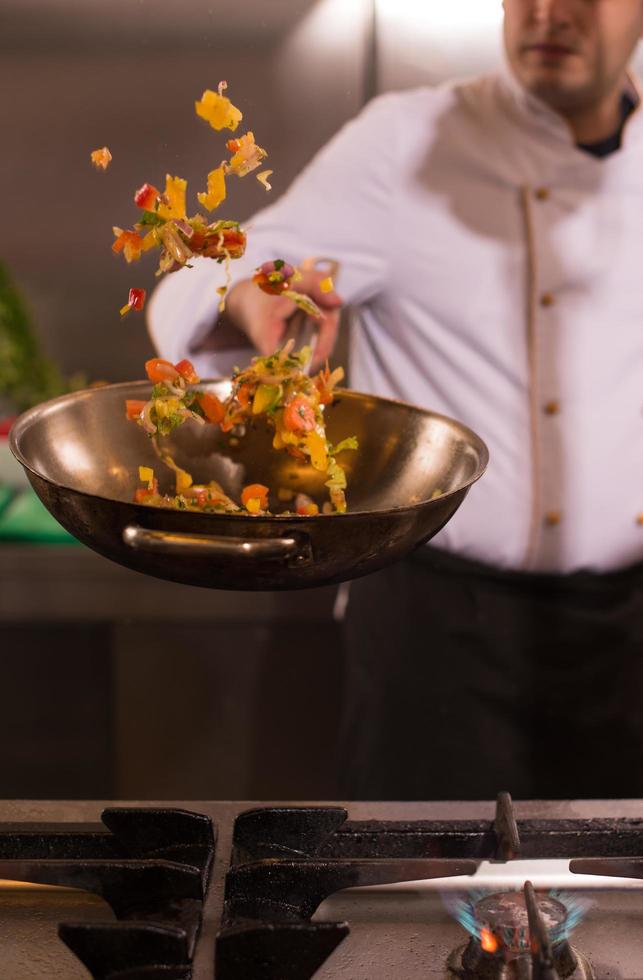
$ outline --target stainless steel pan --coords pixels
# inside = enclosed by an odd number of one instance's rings
[[[397,560],[434,535],[451,518],[471,486],[483,474],[489,457],[485,444],[470,429],[446,417],[405,404],[343,390],[334,405],[327,409],[327,426],[331,442],[353,434],[359,438],[360,450],[342,455],[348,473],[348,514],[312,517],[211,515],[152,508],[132,502],[140,465],[154,466],[162,490],[172,489],[172,474],[160,463],[146,434],[124,415],[124,400],[149,398],[150,382],[136,382],[95,388],[60,397],[29,410],[15,422],[9,444],[43,503],[68,531],[95,551],[130,568],[168,580],[222,589],[273,590],[313,587],[362,576]],[[320,502],[326,499],[323,475],[282,452],[273,451],[265,423],[259,422],[238,440],[210,425],[185,424],[163,443],[178,463],[202,483],[214,478],[237,501],[244,485],[255,482],[307,492]],[[211,381],[198,386],[226,397],[229,381]],[[275,499],[271,509],[285,509]]]

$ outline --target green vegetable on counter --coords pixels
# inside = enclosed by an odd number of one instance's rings
[[[8,402],[9,410],[20,412],[38,403],[86,385],[86,380],[78,375],[66,380],[55,364],[44,353],[25,305],[18,291],[12,282],[6,269],[0,262],[0,399]]]

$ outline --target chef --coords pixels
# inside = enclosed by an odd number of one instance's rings
[[[353,584],[346,619],[346,663],[340,769],[346,798],[385,799],[489,798],[505,787],[517,797],[643,797],[643,123],[638,82],[626,68],[643,29],[643,0],[505,0],[504,34],[507,68],[490,76],[377,97],[322,150],[282,198],[253,218],[247,254],[232,267],[235,280],[224,318],[217,315],[216,272],[206,258],[162,281],[150,305],[150,332],[161,354],[173,361],[189,354],[203,376],[225,373],[242,355],[234,348],[239,330],[264,354],[277,347],[293,304],[261,292],[248,280],[257,264],[278,257],[297,265],[306,256],[331,256],[341,263],[336,292],[323,293],[318,285],[325,272],[308,271],[298,285],[324,308],[316,360],[331,352],[342,301],[357,310],[350,357],[352,388],[425,406],[463,421],[486,439],[492,459],[487,473],[443,532],[408,560]]]

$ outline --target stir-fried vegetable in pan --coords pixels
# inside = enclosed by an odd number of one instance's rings
[[[231,394],[222,402],[215,394],[192,388],[199,380],[191,363],[185,359],[175,365],[157,357],[146,363],[146,371],[154,386],[149,401],[126,401],[126,417],[135,421],[154,439],[158,455],[175,473],[175,495],[160,495],[154,474],[146,467],[141,468],[141,481],[146,485],[137,491],[136,502],[181,509],[268,514],[270,488],[257,483],[243,489],[240,506],[228,498],[217,484],[195,486],[191,475],[180,468],[162,448],[160,438],[190,419],[200,425],[215,424],[226,434],[263,415],[273,430],[273,449],[284,451],[326,475],[329,499],[322,508],[327,513],[346,511],[346,473],[336,458],[342,451],[358,448],[356,437],[349,437],[332,447],[326,436],[324,410],[333,400],[335,387],[343,378],[342,367],[331,372],[327,367],[311,378],[305,372],[311,353],[309,347],[294,353],[292,341],[271,356],[254,358],[250,366],[233,374]],[[294,498],[295,514],[313,516],[319,513],[319,506],[303,493]],[[273,488],[276,497],[284,503],[288,499],[279,488]]]
[[[255,358],[249,367],[233,374],[231,395],[223,402],[210,392],[192,388],[199,380],[189,360],[173,364],[159,357],[146,362],[147,373],[154,386],[150,400],[126,402],[126,414],[152,437],[158,457],[175,472],[175,494],[159,494],[157,479],[149,468],[141,467],[141,486],[136,493],[136,502],[181,509],[269,514],[269,488],[257,483],[243,489],[239,503],[232,501],[217,484],[199,485],[164,452],[160,440],[188,420],[200,425],[215,424],[227,433],[263,415],[273,428],[273,448],[285,451],[325,475],[330,498],[322,507],[327,514],[346,511],[346,473],[335,457],[344,450],[358,448],[353,436],[332,447],[326,437],[323,408],[332,402],[334,388],[343,377],[343,370],[326,368],[310,379],[305,370],[312,354],[308,347],[295,354],[292,342],[270,356]],[[216,287],[221,310],[230,280],[229,264],[245,252],[246,235],[238,222],[226,219],[212,220],[200,213],[187,217],[187,180],[167,173],[163,190],[146,181],[134,194],[134,203],[141,213],[138,221],[129,229],[114,227],[113,251],[131,263],[153,248],[160,252],[157,276],[188,266],[195,255],[226,264],[227,284]],[[232,176],[243,177],[258,169],[267,155],[250,130],[227,141],[228,158],[207,173],[205,190],[197,193],[198,202],[205,211],[215,211],[227,197],[226,180]],[[297,268],[280,258],[263,263],[255,272],[254,282],[268,294],[288,297],[309,316],[320,320],[322,313],[311,298],[293,288],[302,275]],[[224,94],[228,83],[220,82],[217,93],[207,89],[195,104],[196,113],[216,130],[236,131],[244,115]],[[319,512],[319,505],[304,493],[288,499],[281,488],[272,488],[281,503],[294,503],[294,513],[311,517]],[[146,290],[136,287],[129,290],[128,301],[120,309],[121,317],[145,306]],[[108,150],[92,153],[92,161],[98,166],[108,166]],[[267,179],[273,171],[264,169],[255,175],[267,191],[272,188]],[[330,276],[320,284],[323,292],[334,289]]]

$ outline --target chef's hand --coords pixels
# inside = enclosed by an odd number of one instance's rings
[[[297,309],[295,303],[287,297],[268,295],[250,280],[244,280],[233,286],[226,299],[226,315],[248,338],[261,355],[269,355],[279,347],[288,327],[287,321]],[[301,278],[293,285],[296,290],[311,297],[324,315],[317,325],[318,335],[311,366],[313,372],[321,367],[332,352],[338,333],[340,309],[343,301],[335,291],[323,292],[320,287],[321,281],[328,277],[328,271],[312,270],[301,270]]]

